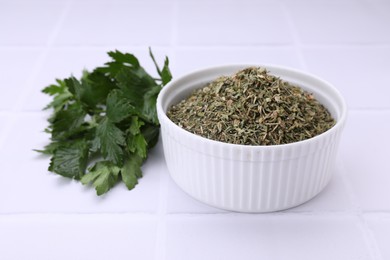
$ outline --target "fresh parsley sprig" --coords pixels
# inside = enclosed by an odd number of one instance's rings
[[[43,89],[42,92],[53,97],[52,102],[44,109],[52,109],[52,114],[48,120],[49,124],[45,131],[51,135],[51,142],[42,150],[37,151],[51,156],[49,171],[80,181],[84,184],[92,183],[98,195],[102,195],[111,189],[118,181],[122,180],[129,190],[134,188],[142,175],[141,166],[146,159],[148,152],[158,141],[159,129],[159,124],[156,111],[156,99],[160,91],[172,78],[169,68],[169,61],[166,56],[163,68],[159,67],[150,49],[149,53],[155,65],[160,78],[156,79],[149,75],[140,64],[137,58],[133,54],[119,52],[118,50],[108,53],[112,60],[90,72],[84,71],[80,80],[72,76],[62,80],[57,79],[56,83]]]

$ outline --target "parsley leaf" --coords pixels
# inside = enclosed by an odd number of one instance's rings
[[[88,148],[84,140],[78,140],[71,143],[67,143],[57,147],[54,152],[50,163],[49,170],[65,177],[79,179],[83,176],[87,164],[88,152]]]
[[[141,128],[145,123],[136,116],[132,116],[131,119],[131,123],[129,129],[130,133],[133,135],[139,134],[141,132]]]
[[[150,149],[154,147],[157,144],[159,135],[159,128],[157,128],[153,125],[149,124],[145,124],[145,126],[143,126],[141,130],[144,137],[148,145],[148,149]]]
[[[106,107],[107,111],[106,109],[107,116],[110,120],[112,122],[116,122],[114,123],[120,122],[126,118],[127,118],[136,112],[135,109],[130,103],[128,99],[124,97],[124,93],[118,89],[114,89],[116,90],[111,91],[107,98]]]
[[[116,87],[113,83],[108,77],[101,73],[97,72],[90,73],[87,71],[83,71],[83,76],[79,82],[74,76],[64,80],[69,90],[73,95],[78,102],[82,105],[83,109],[90,112],[94,110],[100,104],[104,103],[108,94],[112,89]]]
[[[53,96],[53,101],[48,104],[44,109],[48,109],[53,108],[55,113],[62,109],[68,102],[72,100],[72,95],[67,88],[66,83],[62,80],[56,79],[57,84],[53,84],[48,86],[42,90],[42,92],[51,96]]]
[[[127,136],[127,145],[128,149],[131,153],[135,153],[142,158],[146,158],[147,152],[147,142],[145,138],[141,133],[141,128],[144,124],[145,123],[138,118],[139,117],[133,116],[131,120],[131,124],[129,129],[129,133]]]
[[[145,158],[147,154],[147,143],[143,135],[142,134],[139,134],[135,135],[128,135],[127,144],[128,148],[131,153],[135,153],[142,158]]]
[[[155,65],[157,71],[161,78],[162,84],[164,86],[169,82],[171,81],[172,77],[172,75],[169,69],[169,61],[168,57],[166,57],[163,68],[161,71],[151,50],[151,48],[149,48],[149,53]]]
[[[138,178],[141,178],[142,176],[141,166],[143,162],[143,158],[137,155],[133,155],[126,161],[121,171],[122,180],[123,180],[129,190],[134,188],[138,182]]]
[[[56,79],[56,83],[46,87],[41,91],[54,99],[43,109],[52,109],[52,114],[48,120],[49,125],[45,130],[51,137],[51,142],[42,149],[36,151],[51,156],[50,163],[48,170],[62,176],[78,180],[83,184],[93,183],[98,196],[106,193],[117,183],[122,180],[128,189],[133,189],[142,175],[141,166],[146,159],[148,151],[157,144],[159,133],[159,124],[156,111],[156,99],[162,87],[170,81],[172,77],[169,68],[169,61],[166,57],[162,70],[159,68],[151,51],[149,53],[156,67],[159,78],[154,78],[147,73],[133,54],[125,53],[116,50],[108,53],[110,61],[90,72],[85,70],[80,80],[73,76],[63,79]]]
[[[66,86],[64,82],[58,79],[56,79],[57,85],[55,84],[50,85],[46,87],[42,90],[42,92],[51,96],[64,93],[66,90]]]
[[[81,180],[82,184],[87,184],[93,181],[93,185],[96,189],[97,195],[101,195],[105,193],[113,187],[117,183],[118,177],[120,170],[120,168],[111,162],[107,161],[101,161],[96,163],[93,167],[91,167],[88,174],[83,176]]]
[[[78,103],[74,103],[58,111],[52,119],[52,131],[51,131],[53,139],[60,139],[64,137],[68,136],[73,133],[80,129],[80,126],[84,123],[84,119],[86,115],[85,111],[83,111],[81,107]]]
[[[116,125],[106,118],[96,127],[96,136],[98,141],[100,145],[100,149],[104,159],[106,159],[116,164],[116,165],[123,166],[123,158],[124,154],[121,146],[125,146],[125,139],[124,134],[121,129],[115,126]]]
[[[42,149],[34,149],[34,151],[39,152],[43,154],[49,155],[53,155],[54,153],[57,149],[58,148],[62,146],[63,145],[59,142],[54,142],[54,141],[52,142],[47,145]]]
[[[141,116],[146,120],[153,123],[158,124],[156,109],[156,102],[157,96],[161,89],[161,86],[157,85],[153,78],[149,75],[142,69],[133,70],[129,68],[123,68],[116,74],[116,78],[119,87],[128,100],[135,108],[138,115]]]
[[[110,77],[115,78],[115,77],[120,70],[124,68],[139,69],[140,65],[138,60],[134,55],[127,53],[124,54],[116,50],[116,51],[112,52],[108,52],[108,54],[113,60],[113,61],[105,63],[106,66],[97,68],[96,71],[98,71],[102,73],[110,75]]]

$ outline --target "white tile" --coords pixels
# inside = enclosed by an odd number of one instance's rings
[[[382,258],[380,259],[390,259],[390,249],[389,245],[390,237],[390,215],[386,214],[387,215],[379,216],[369,216],[365,217],[369,227],[370,227],[372,233],[373,233],[375,241],[379,249]]]
[[[39,111],[47,105],[51,101],[51,97],[41,93],[42,88],[55,83],[55,79],[63,79],[71,76],[72,75],[78,78],[82,75],[82,71],[85,70],[91,71],[95,68],[103,65],[112,59],[107,54],[108,51],[113,51],[117,49],[124,53],[131,53],[135,55],[147,72],[153,76],[157,76],[155,67],[149,55],[148,47],[140,48],[134,48],[130,47],[124,48],[118,48],[111,46],[107,48],[90,49],[88,48],[70,48],[68,49],[56,48],[50,51],[40,71],[34,80],[32,89],[28,90],[30,91],[29,100],[23,106],[23,110],[34,111]],[[165,48],[153,48],[152,50],[161,68],[162,67],[165,56],[170,56],[169,50]]]
[[[388,80],[388,74],[390,70],[390,47],[339,47],[331,48],[323,47],[313,48],[304,48],[303,54],[309,71],[333,83],[342,93],[345,97],[347,103],[350,108],[390,108],[390,89],[387,84]]]
[[[72,259],[76,260],[89,259],[103,260],[104,259],[133,259],[148,260],[153,258],[154,254],[156,231],[156,221],[147,216],[109,215],[10,215],[0,216],[0,239],[1,245],[0,258],[9,260],[32,259],[48,260],[57,259]]]
[[[38,50],[16,50],[18,49],[10,50],[0,49],[0,89],[1,93],[0,98],[0,111],[11,110],[14,106],[21,94],[28,89],[31,82],[28,82],[31,77],[41,52]]]
[[[335,260],[370,259],[363,237],[357,225],[357,218],[342,216],[306,216],[265,214],[259,215],[225,215],[216,214],[199,217],[195,216],[179,217],[173,216],[168,220],[167,245],[166,249],[167,259],[173,260],[178,259],[222,259],[226,260],[233,259],[271,259],[275,260],[282,259],[298,259],[303,260],[322,259],[326,260],[331,259]]]
[[[1,4],[0,27],[0,45],[46,45],[51,35],[55,29],[62,13],[65,7],[65,1],[50,2],[36,1],[27,1],[23,2],[13,1],[3,1]]]
[[[3,112],[0,111],[0,150],[2,149],[3,145],[7,138],[7,134],[11,126],[12,122],[13,113],[9,113]]]
[[[289,2],[286,6],[291,14],[292,20],[297,31],[300,41],[305,44],[347,44],[352,43],[356,44],[379,43],[390,43],[390,36],[387,25],[389,21],[373,4],[360,2],[352,4],[348,2],[344,3],[318,3],[312,2],[308,3],[299,3]]]
[[[363,210],[375,211],[390,210],[390,191],[389,187],[390,179],[390,167],[389,163],[390,145],[390,111],[350,111],[341,145],[341,156],[345,167],[347,180],[358,202]]]
[[[297,4],[306,4],[310,5],[319,4],[327,4],[331,3],[340,4],[341,2],[338,0],[293,0],[295,1],[287,0],[278,0],[281,2],[287,4],[292,4],[290,5]],[[342,4],[348,4],[353,5],[362,3],[361,2],[361,0],[343,0],[342,3]],[[367,1],[371,1],[373,0],[369,0]]]
[[[156,3],[134,2],[129,1],[125,2],[111,2],[107,1],[102,3],[88,2],[75,2],[72,7],[67,18],[64,23],[55,42],[56,45],[97,46],[117,44],[127,45],[132,44],[149,46],[153,46],[159,44],[166,44],[170,43],[171,35],[171,4],[167,3]]]
[[[190,45],[199,45],[203,44],[210,45],[248,45],[271,44],[287,44],[292,42],[287,22],[279,5],[266,3],[243,4],[237,1],[224,3],[210,1],[206,2],[180,2],[178,11],[177,32],[177,39],[179,44]]]
[[[47,125],[45,119],[47,115],[43,113],[31,113],[20,116],[5,143],[0,150],[0,164],[2,168],[0,175],[0,213],[52,212],[61,213],[88,212],[86,213],[107,212],[156,212],[158,207],[159,181],[162,167],[165,163],[162,158],[162,147],[156,147],[151,152],[143,168],[144,177],[139,180],[139,184],[132,190],[128,191],[124,184],[118,184],[104,196],[98,197],[93,188],[48,172],[49,158],[36,153],[32,149],[41,149],[48,141],[49,136],[42,131]]]
[[[55,79],[63,79],[73,75],[78,78],[80,77],[84,69],[91,70],[97,66],[100,66],[109,60],[105,50],[101,50],[97,51],[85,49],[80,50],[76,49],[74,50],[53,50],[49,52],[34,80],[32,88],[29,90],[30,94],[29,100],[23,104],[23,110],[36,111],[40,111],[51,101],[51,97],[41,92],[43,88],[51,84],[56,84]]]
[[[174,74],[179,76],[197,69],[202,69],[210,66],[231,64],[235,63],[248,64],[274,64],[297,68],[301,68],[300,60],[298,54],[294,48],[290,47],[273,47],[251,48],[246,48],[242,47],[236,48],[222,48],[216,47],[210,48],[181,48],[174,52],[175,60],[173,67]]]
[[[240,3],[245,4],[250,4],[254,5],[259,4],[271,4],[276,2],[273,0],[241,0]],[[214,0],[213,2],[219,3],[220,5],[229,3],[230,4],[238,3],[237,2],[237,0]],[[202,2],[200,3],[205,4],[205,2],[209,2],[209,0],[185,0],[181,2],[192,3],[197,3]]]
[[[210,206],[199,201],[192,197],[181,189],[170,177],[168,182],[167,205],[167,212],[175,214],[178,213],[191,213],[202,214],[228,212],[223,210]]]
[[[339,162],[333,171],[333,175],[328,185],[317,196],[305,203],[296,207],[290,209],[285,212],[350,212],[354,210],[355,205],[354,205],[343,179],[342,175],[345,174],[341,165],[343,158],[339,156]]]
[[[130,0],[132,1],[126,0],[78,0],[78,2],[84,2],[90,4],[97,4],[95,3],[104,4],[109,3],[120,4],[129,3],[129,2],[154,4],[157,2],[158,3],[173,3],[176,1],[174,0]]]
[[[9,124],[10,119],[12,115],[12,114],[0,111],[0,135],[1,137],[4,132],[4,131]]]
[[[385,25],[386,25],[390,23],[390,18],[388,14],[389,14],[390,10],[390,2],[387,0],[367,0],[367,2],[366,4],[370,5],[370,10],[371,8],[374,9],[377,13],[375,14],[379,17],[376,18],[378,19]],[[387,27],[388,26],[384,27],[387,28]]]

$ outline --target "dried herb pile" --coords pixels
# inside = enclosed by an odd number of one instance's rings
[[[168,117],[175,123],[184,129],[196,134],[210,139],[234,144],[257,145],[274,145],[291,143],[307,139],[325,132],[334,125],[335,121],[325,107],[316,100],[313,95],[290,83],[283,80],[276,76],[269,74],[265,68],[250,67],[242,70],[231,76],[222,76],[204,87],[195,91],[186,99],[177,104],[172,106],[168,112]]]

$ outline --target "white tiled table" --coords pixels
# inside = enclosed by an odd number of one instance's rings
[[[390,2],[385,0],[353,0],[341,1],[317,0],[267,1],[147,0],[143,1],[107,0],[0,0],[0,260],[25,259],[153,259],[157,260],[206,259],[281,259],[390,260]],[[50,100],[39,92],[43,87],[71,74],[78,76],[83,68],[91,69],[107,61],[106,52],[114,49],[135,54],[148,71],[153,71],[153,65],[148,56],[148,46],[152,47],[159,61],[168,54],[174,78],[201,67],[231,63],[273,63],[301,69],[318,75],[333,83],[344,95],[349,106],[349,115],[333,179],[322,193],[304,205],[285,211],[267,214],[239,214],[212,208],[194,200],[178,188],[170,178],[165,164],[161,142],[152,152],[143,168],[144,176],[134,190],[128,192],[123,184],[118,185],[105,196],[96,197],[94,190],[48,172],[48,158],[31,151],[43,146],[49,139],[43,132],[48,114],[41,110]]]

